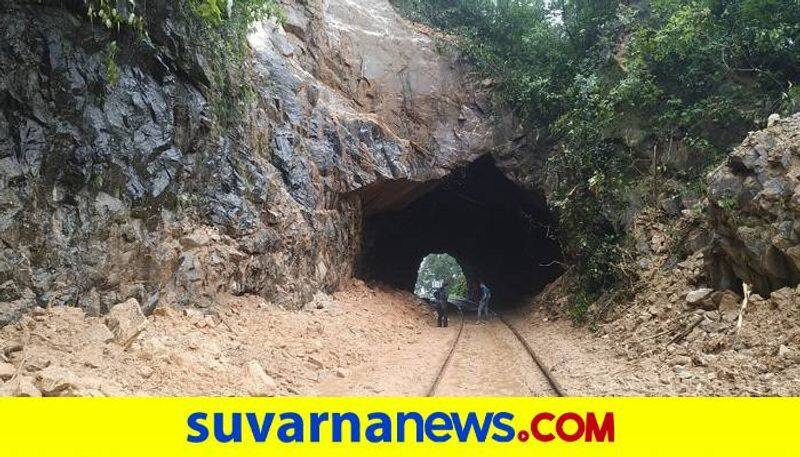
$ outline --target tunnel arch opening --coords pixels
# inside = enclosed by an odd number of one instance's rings
[[[475,301],[479,296],[479,285],[482,281],[492,289],[493,307],[506,308],[518,306],[525,299],[538,292],[561,273],[558,260],[563,259],[560,249],[552,234],[553,219],[541,194],[522,189],[510,181],[496,165],[492,157],[487,155],[437,181],[414,186],[410,183],[391,183],[392,189],[374,189],[369,192],[371,205],[364,219],[362,247],[357,266],[357,276],[365,280],[376,281],[401,289],[414,291],[420,262],[430,253],[447,253],[457,259],[467,280],[467,299]],[[381,205],[381,194],[394,196],[391,205]],[[396,200],[399,193],[410,197],[403,201]]]
[[[448,253],[430,253],[425,256],[419,264],[416,282],[414,288],[414,293],[421,298],[428,299],[434,299],[434,293],[440,286],[447,286],[449,291],[449,297],[452,299],[466,299],[468,295],[468,288],[469,281],[457,259]]]

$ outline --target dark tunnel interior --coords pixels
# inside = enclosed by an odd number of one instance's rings
[[[448,253],[457,259],[468,281],[470,298],[477,298],[479,282],[485,282],[492,290],[493,306],[499,308],[514,307],[524,298],[539,291],[560,274],[560,266],[552,261],[561,259],[558,244],[547,235],[552,219],[542,197],[522,190],[505,177],[488,155],[463,168],[455,171],[401,208],[383,209],[367,216],[364,226],[364,242],[357,273],[362,279],[378,281],[394,287],[413,291],[420,263],[429,253]]]

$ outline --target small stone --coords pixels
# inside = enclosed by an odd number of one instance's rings
[[[178,315],[176,309],[168,305],[159,305],[154,309],[152,314],[155,316],[169,318],[176,318]]]
[[[692,373],[684,370],[677,370],[676,374],[678,378],[683,380],[693,378],[694,376]]]
[[[0,380],[5,381],[13,377],[16,372],[16,368],[12,364],[8,363],[0,363]]]
[[[154,370],[149,366],[146,365],[139,368],[139,373],[143,378],[147,379],[151,377],[154,372]]]
[[[35,355],[25,361],[23,367],[25,371],[31,372],[35,372],[40,371],[50,366],[52,362],[49,358],[39,355]]]
[[[349,375],[349,371],[346,369],[342,368],[338,368],[336,372],[336,376],[340,378],[345,378]]]
[[[189,235],[185,236],[181,238],[180,243],[184,248],[188,249],[192,249],[209,245],[212,241],[211,237],[207,234],[203,232],[198,230]]]
[[[37,374],[35,384],[44,396],[61,396],[68,393],[72,390],[76,389],[78,382],[78,377],[65,368],[56,366],[49,366]]]
[[[0,351],[3,354],[7,356],[13,353],[23,351],[23,343],[14,341],[13,342],[9,342],[3,345]]]
[[[653,252],[660,254],[666,252],[668,245],[668,239],[666,235],[662,233],[658,232],[652,235],[650,242],[650,246]]]
[[[307,359],[310,364],[318,369],[320,369],[324,368],[324,364],[319,360],[316,358],[312,356],[308,356]]]
[[[248,363],[247,368],[247,378],[245,384],[250,395],[258,397],[272,397],[276,395],[278,386],[274,379],[268,375],[258,361],[254,360]]]
[[[103,344],[108,343],[114,340],[114,335],[105,324],[99,322],[90,326],[87,332],[87,339],[91,342]]]
[[[686,298],[687,303],[692,304],[690,305],[695,305],[699,303],[709,297],[713,290],[709,288],[701,288],[687,293]]]
[[[675,366],[683,366],[690,365],[692,362],[691,358],[687,356],[683,355],[679,355],[674,357],[670,363]]]
[[[699,354],[694,354],[692,357],[692,363],[696,366],[707,366],[709,361],[707,356],[701,353],[697,353]]]
[[[780,345],[779,349],[778,350],[778,356],[781,357],[787,357],[791,355],[792,351],[788,347],[784,345]]]
[[[105,359],[104,354],[103,347],[96,345],[88,345],[80,350],[77,355],[78,359],[82,362],[84,366],[91,368],[98,368],[103,365]]]
[[[114,333],[114,342],[124,347],[129,346],[132,341],[147,327],[148,321],[142,312],[138,302],[136,299],[131,298],[125,302],[114,306],[106,317],[105,320],[107,326]]]
[[[775,113],[768,115],[767,123],[767,127],[771,127],[780,121],[781,117],[779,114]]]
[[[741,301],[739,297],[732,292],[726,291],[727,292],[712,295],[712,301],[716,303],[723,321],[730,323],[738,319],[738,315],[741,308]]]
[[[43,316],[46,314],[46,310],[44,308],[37,306],[32,309],[31,314],[34,316]]]
[[[24,376],[20,376],[15,379],[5,384],[0,387],[0,397],[41,397],[42,395],[40,391],[36,388],[31,377]]]

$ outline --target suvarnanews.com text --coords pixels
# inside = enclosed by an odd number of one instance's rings
[[[453,441],[462,442],[486,442],[507,443],[515,440],[545,442],[559,441],[568,442],[596,442],[613,443],[615,439],[614,413],[570,412],[556,414],[545,412],[535,412],[527,420],[506,411],[480,413],[472,412],[465,413],[440,411],[427,413],[409,412],[385,413],[376,411],[364,414],[352,412],[313,412],[309,413],[285,412],[197,412],[190,413],[187,419],[187,442],[196,444],[209,442],[226,443],[254,442],[259,443],[271,442],[288,443],[320,442],[383,443],[423,442],[442,443]]]

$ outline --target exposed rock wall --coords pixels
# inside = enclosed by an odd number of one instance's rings
[[[715,240],[709,263],[716,286],[739,289],[737,283],[743,281],[751,284],[758,293],[766,295],[775,290],[788,286],[793,287],[800,283],[800,114],[779,121],[764,130],[751,133],[741,146],[731,153],[726,163],[711,175],[709,181],[709,195],[711,215],[715,232]]]
[[[496,113],[483,86],[468,79],[466,66],[448,51],[440,54],[433,39],[401,19],[386,0],[286,2],[287,24],[260,23],[250,37],[252,56],[248,61],[257,95],[236,129],[222,130],[213,115],[203,50],[186,37],[186,25],[172,15],[178,3],[154,0],[148,6],[166,17],[152,34],[154,43],[125,42],[120,50],[118,83],[110,85],[105,62],[108,31],[65,8],[9,3],[0,6],[0,144],[0,325],[13,320],[27,307],[59,304],[79,306],[94,314],[102,314],[115,304],[134,297],[147,309],[162,301],[207,307],[219,293],[255,293],[289,306],[309,301],[317,290],[334,288],[352,273],[360,245],[363,214],[401,207],[449,171],[493,150],[503,170],[520,170],[525,140],[516,136],[513,117]],[[517,172],[516,181],[530,186],[530,175]]]

